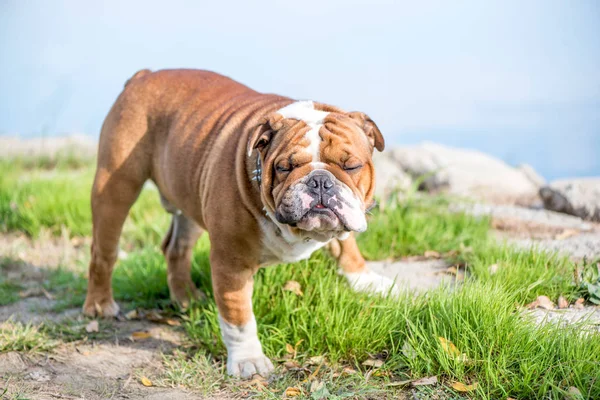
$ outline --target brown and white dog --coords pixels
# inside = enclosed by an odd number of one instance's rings
[[[168,282],[171,298],[184,307],[201,294],[190,278],[190,261],[193,247],[204,229],[209,232],[211,244],[210,257],[212,280],[222,334],[228,353],[227,369],[229,374],[248,378],[255,373],[266,375],[274,368],[260,345],[251,300],[254,274],[260,266],[281,262],[292,262],[308,258],[314,251],[330,243],[344,275],[355,289],[385,293],[396,288],[392,281],[367,270],[352,233],[365,231],[367,225],[365,213],[371,204],[374,190],[373,149],[384,150],[384,140],[375,123],[364,113],[343,111],[332,106],[257,92],[224,76],[201,70],[168,70],[153,72],[141,70],[129,80],[107,116],[101,131],[96,175],[92,191],[93,237],[88,290],[83,310],[86,315],[115,316],[120,311],[112,295],[111,276],[118,252],[118,243],[124,221],[147,179],[151,179],[159,189],[163,205],[173,218],[162,246],[168,265]]]

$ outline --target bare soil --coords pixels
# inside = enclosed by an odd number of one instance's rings
[[[103,340],[86,339],[60,345],[47,354],[12,352],[0,354],[0,393],[8,387],[7,396],[20,395],[26,398],[39,399],[196,399],[203,397],[180,388],[144,387],[139,379],[145,369],[159,374],[162,368],[161,357],[182,345],[183,337],[180,328],[144,320],[127,320],[123,318],[118,321],[102,322]],[[57,238],[45,237],[34,241],[22,235],[1,234],[0,239],[0,258],[20,261],[6,264],[4,270],[8,279],[19,282],[24,288],[20,294],[25,297],[14,303],[0,307],[0,324],[10,321],[35,324],[43,322],[58,323],[65,321],[83,331],[88,321],[82,317],[79,307],[57,312],[50,311],[56,301],[51,294],[42,290],[41,285],[49,269],[84,262],[88,259],[89,244],[87,239],[71,240],[65,237]],[[131,339],[134,332],[147,332],[150,336],[141,340]],[[222,393],[217,398],[230,398],[233,396]]]

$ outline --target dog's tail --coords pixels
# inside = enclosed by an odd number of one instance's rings
[[[142,69],[137,72],[128,80],[126,82],[124,86],[125,87],[126,87],[133,81],[137,79],[152,73],[152,71],[148,69]]]

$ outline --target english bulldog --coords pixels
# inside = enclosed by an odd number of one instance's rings
[[[129,80],[105,119],[100,135],[96,173],[92,191],[93,237],[87,294],[83,310],[89,316],[115,317],[120,310],[113,298],[111,276],[118,252],[118,243],[124,221],[147,179],[152,180],[158,188],[163,206],[173,217],[162,245],[168,268],[168,284],[172,300],[183,307],[202,295],[191,280],[191,252],[202,231],[208,231],[211,240],[210,259],[212,280],[222,336],[228,354],[227,367],[228,374],[247,378],[257,373],[266,376],[274,367],[263,353],[252,308],[253,276],[259,267],[282,262],[293,262],[308,258],[315,251],[329,243],[343,273],[354,289],[384,293],[395,290],[393,282],[368,270],[352,233],[367,229],[366,211],[372,206],[375,176],[371,157],[374,149],[383,151],[384,139],[376,124],[363,112],[346,112],[336,107],[311,101],[297,101],[278,95],[260,93],[219,74],[198,70],[141,70]]]

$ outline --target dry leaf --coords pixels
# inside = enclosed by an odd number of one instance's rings
[[[342,372],[345,374],[350,375],[356,374],[357,372],[356,370],[350,367],[344,367]]]
[[[405,381],[400,381],[392,382],[385,384],[385,386],[392,387],[401,386],[405,386],[414,381],[411,380],[403,380]]]
[[[46,289],[42,288],[41,290],[45,297],[49,300],[54,300],[55,298],[52,294],[47,291]]]
[[[525,308],[529,309],[529,310],[537,308],[539,304],[539,302],[537,299],[532,302],[525,305]]]
[[[145,318],[150,321],[155,322],[163,322],[164,318],[161,314],[154,310],[149,311],[151,312],[146,313]]]
[[[558,300],[558,308],[561,309],[565,309],[569,307],[569,304],[565,297],[561,296],[560,296]]]
[[[440,258],[440,253],[436,251],[430,250],[428,250],[424,252],[424,256],[427,258]]]
[[[581,392],[578,388],[572,386],[568,388],[566,399],[572,399],[577,400],[582,399],[584,398]]]
[[[454,250],[451,250],[445,253],[445,257],[449,258],[454,257],[458,255],[458,251],[453,249]]]
[[[264,387],[268,386],[268,382],[265,378],[258,374],[254,374],[251,380],[249,381],[244,382],[240,383],[240,386],[245,387],[254,387],[257,391],[262,391]]]
[[[412,386],[420,386],[433,385],[437,384],[438,381],[437,376],[430,376],[432,377],[427,377],[416,380],[411,383]]]
[[[168,318],[165,320],[166,324],[167,324],[171,326],[180,326],[181,324],[182,323],[178,320],[176,319],[172,319]]]
[[[574,229],[565,229],[564,231],[557,235],[556,235],[555,239],[558,240],[563,240],[576,235],[579,234],[579,231]]]
[[[541,295],[537,297],[534,301],[530,303],[525,306],[527,309],[542,308],[547,310],[551,310],[555,309],[555,306],[553,302],[546,296]]]
[[[321,364],[317,366],[317,367],[309,376],[304,382],[309,381],[310,381],[316,377],[320,370],[323,364]]]
[[[555,306],[553,302],[546,296],[541,295],[543,296],[538,296],[537,300],[539,301],[539,307],[543,308],[547,310],[551,310],[555,309]]]
[[[292,369],[297,369],[301,368],[301,366],[297,361],[291,360],[289,361],[287,361],[283,364],[285,368],[289,370]]]
[[[488,267],[488,272],[489,270],[490,275],[494,275],[498,271],[498,267],[499,267],[497,263],[496,264],[492,264],[492,265]]]
[[[283,288],[283,290],[290,291],[299,296],[303,296],[303,292],[302,292],[300,283],[296,281],[291,280],[286,282]]]
[[[382,367],[384,363],[382,360],[376,359],[366,359],[361,365],[368,367],[378,368]]]
[[[294,387],[289,387],[285,390],[284,395],[287,397],[295,397],[301,394],[303,394],[302,393],[301,389]]]
[[[583,309],[584,307],[584,301],[586,301],[582,298],[580,298],[576,300],[573,306],[573,308],[579,309]]]
[[[22,298],[26,298],[30,297],[37,296],[41,293],[41,289],[32,287],[25,290],[19,292],[19,297]]]
[[[153,385],[151,380],[144,376],[141,377],[141,382],[144,386],[149,387],[151,387]]]
[[[452,356],[460,356],[460,352],[452,342],[447,339],[443,337],[438,338],[444,351],[448,354]]]
[[[325,383],[323,381],[317,380],[313,380],[310,386],[310,392],[312,393],[316,392],[320,390],[324,387]]]
[[[417,353],[415,349],[410,345],[408,341],[405,341],[401,350],[404,355],[407,359],[413,359],[417,357]]]
[[[470,385],[466,385],[460,382],[455,382],[450,386],[454,389],[460,392],[467,392],[472,391],[476,389],[478,384],[476,382]]]
[[[289,354],[294,354],[295,351],[293,346],[290,344],[286,344],[286,352]]]
[[[138,314],[136,309],[130,311],[125,314],[125,318],[128,320],[136,319],[138,318]]]
[[[131,334],[131,338],[134,340],[142,340],[147,339],[151,337],[151,334],[148,332],[140,331],[136,331],[138,332],[134,332]]]
[[[323,364],[325,359],[324,358],[323,356],[312,356],[314,357],[310,357],[306,362],[307,365],[319,365]]]
[[[458,271],[456,267],[455,266],[451,266],[446,269],[445,272],[449,274],[456,275]]]
[[[95,332],[99,332],[99,324],[97,320],[92,320],[87,324],[85,328],[86,332],[90,333]]]

